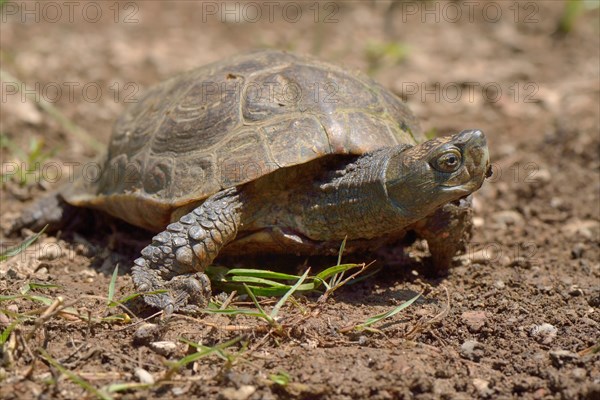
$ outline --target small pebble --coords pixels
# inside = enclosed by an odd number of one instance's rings
[[[256,387],[249,385],[241,385],[238,389],[232,388],[226,388],[222,390],[219,394],[219,398],[225,400],[246,400],[256,392]]]
[[[488,397],[492,395],[494,391],[489,387],[489,381],[487,381],[483,379],[478,378],[474,378],[472,382],[473,385],[476,389],[481,397]]]
[[[600,222],[593,220],[586,220],[572,219],[563,226],[562,230],[567,237],[571,237],[578,236],[587,239],[594,239],[595,235],[597,235],[600,230]]]
[[[5,327],[9,325],[10,325],[10,318],[5,314],[0,312],[0,327]]]
[[[149,384],[151,385],[155,383],[155,379],[154,378],[149,372],[142,368],[136,368],[134,371],[135,376],[137,377],[140,382],[141,383],[145,384]]]
[[[552,178],[552,175],[550,171],[544,168],[540,168],[528,177],[528,181],[535,184],[545,184],[551,182]]]
[[[536,325],[531,329],[530,334],[537,342],[544,344],[549,344],[556,338],[558,331],[556,327],[548,323],[544,323],[540,325]]]
[[[485,311],[467,311],[462,313],[461,317],[462,321],[466,324],[470,332],[477,332],[481,330],[485,325],[487,317]]]
[[[510,261],[507,266],[510,267],[518,267],[522,268],[527,269],[531,268],[531,263],[529,259],[524,257],[516,257]]]
[[[256,378],[251,374],[232,371],[228,371],[223,376],[224,380],[223,383],[228,382],[226,383],[231,383],[237,388],[238,388],[244,385],[252,385]]]
[[[21,280],[25,279],[25,276],[15,269],[13,268],[9,268],[6,272],[7,273],[5,275],[7,279],[14,280]]]
[[[494,251],[489,249],[483,249],[472,252],[468,252],[460,256],[459,255],[460,260],[470,261],[473,264],[486,264],[490,262],[495,256]]]
[[[554,208],[558,209],[559,208],[564,204],[564,201],[559,197],[553,197],[552,199],[551,197],[550,204],[552,208]]]
[[[581,296],[584,294],[583,290],[576,285],[572,285],[569,289],[568,294],[573,297],[576,297]]]
[[[61,248],[58,243],[47,243],[42,246],[38,259],[41,260],[51,261],[57,259],[61,257],[63,253]]]
[[[520,213],[516,211],[510,210],[505,210],[494,213],[491,217],[493,222],[497,225],[501,227],[505,228],[509,226],[524,226],[524,219]]]
[[[600,307],[600,290],[596,289],[595,291],[590,294],[588,300],[587,300],[589,305],[592,307],[591,310],[594,310],[593,306],[594,307]]]
[[[506,285],[505,284],[502,280],[498,280],[494,282],[494,287],[495,287],[500,290],[504,289]]]
[[[48,273],[48,269],[45,267],[39,267],[35,272],[35,277],[39,279],[43,279],[47,278]]]
[[[189,389],[188,387],[173,387],[171,390],[172,394],[176,396],[181,396],[185,394]]]
[[[175,342],[167,341],[158,341],[156,342],[150,342],[149,347],[155,352],[164,356],[168,356],[175,352],[177,348],[177,344]]]
[[[552,350],[548,353],[552,362],[555,367],[559,368],[567,363],[575,360],[579,358],[577,354],[567,350],[559,349],[557,350]]]
[[[571,257],[574,259],[578,259],[582,257],[585,251],[585,247],[583,243],[579,242],[575,244],[571,250]]]
[[[147,344],[156,339],[160,336],[160,327],[156,324],[148,323],[144,323],[137,329],[133,336],[134,340],[134,343],[139,344]]]
[[[584,368],[574,368],[570,373],[574,380],[581,382],[585,381],[585,380],[587,376],[587,370]]]
[[[307,339],[306,342],[302,343],[301,346],[302,347],[306,349],[316,349],[318,346],[318,342],[317,340]]]
[[[479,228],[484,226],[484,222],[485,222],[483,218],[481,217],[473,217],[472,221],[473,225],[475,228]]]
[[[483,357],[484,353],[484,346],[480,343],[476,341],[472,340],[466,340],[461,346],[460,351],[460,355],[464,358],[477,362]]]

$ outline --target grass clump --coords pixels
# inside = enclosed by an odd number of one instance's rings
[[[149,378],[140,382],[134,381],[132,373],[114,378],[96,378],[92,375],[77,371],[69,356],[58,359],[52,357],[58,350],[39,340],[47,335],[48,327],[66,320],[70,325],[86,331],[112,335],[119,331],[131,328],[160,314],[142,319],[126,306],[130,301],[147,293],[132,293],[119,298],[117,294],[119,267],[114,267],[104,296],[82,295],[73,300],[65,300],[61,295],[49,295],[48,290],[64,290],[61,286],[34,282],[25,283],[16,294],[0,295],[0,312],[11,320],[0,333],[0,348],[5,357],[4,368],[15,368],[16,361],[29,355],[45,364],[52,371],[55,386],[58,382],[56,371],[74,387],[82,389],[89,398],[110,399],[115,398],[125,392],[142,392],[167,389],[175,383],[184,381],[205,363],[197,363],[211,357],[210,363],[218,362],[221,371],[220,376],[241,363],[253,369],[252,357],[270,339],[278,347],[289,341],[297,341],[305,328],[302,323],[319,315],[325,303],[339,288],[365,278],[369,264],[342,263],[342,254],[345,249],[345,239],[341,245],[336,265],[313,275],[309,267],[301,276],[266,270],[236,268],[210,267],[207,272],[211,275],[214,287],[227,290],[231,293],[227,300],[214,301],[203,311],[208,315],[221,315],[232,318],[243,317],[230,325],[212,323],[209,317],[199,319],[175,314],[161,318],[158,325],[174,324],[180,317],[200,324],[190,332],[211,330],[210,337],[214,341],[214,330],[224,332],[224,338],[209,346],[179,336],[178,341],[188,346],[187,355],[165,355],[160,365],[154,364],[148,370]],[[348,329],[336,329],[342,334],[360,331],[375,331],[373,325],[400,312],[415,302],[418,296],[391,310],[375,316]],[[287,372],[279,371],[265,376],[265,381],[284,390],[299,390]],[[39,237],[40,233],[3,255],[8,256],[19,253]],[[17,312],[4,305],[11,301],[29,304],[29,311]],[[316,301],[305,303],[295,297],[300,293],[320,294]],[[90,303],[81,304],[82,300],[96,299],[95,307],[90,309]],[[95,379],[111,379],[103,384],[96,383]],[[123,312],[114,313],[116,307],[122,308]],[[245,296],[235,296],[240,292]],[[86,344],[83,339],[81,349]],[[249,332],[240,335],[239,331]]]
[[[33,244],[44,232],[48,228],[47,224],[41,231],[35,234],[18,245],[14,247],[9,248],[0,252],[0,262],[6,261],[6,260],[19,254]]]

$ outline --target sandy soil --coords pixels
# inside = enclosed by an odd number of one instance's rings
[[[95,397],[42,357],[43,351],[97,388],[116,382],[139,382],[139,367],[161,381],[150,388],[111,394],[116,398],[330,399],[457,398],[591,399],[600,397],[600,249],[599,152],[600,40],[598,7],[583,8],[570,29],[558,30],[567,5],[561,1],[520,2],[355,2],[258,2],[243,6],[237,2],[144,2],[4,3],[0,28],[0,58],[2,65],[1,131],[11,145],[2,148],[3,183],[0,224],[4,231],[25,206],[56,185],[55,170],[65,174],[67,162],[86,162],[98,153],[91,140],[75,133],[15,89],[24,89],[57,109],[101,144],[107,142],[115,117],[147,87],[178,72],[250,49],[268,47],[307,53],[369,74],[406,100],[428,132],[444,134],[478,126],[488,135],[495,173],[475,196],[475,233],[467,254],[446,278],[427,277],[417,258],[403,257],[401,249],[388,249],[377,255],[380,273],[338,292],[324,304],[316,304],[316,296],[299,296],[297,305],[288,304],[282,312],[285,335],[268,334],[257,319],[208,316],[200,321],[179,316],[161,325],[160,340],[176,343],[171,349],[133,341],[140,324],[103,321],[90,323],[23,298],[0,302],[0,330],[21,318],[15,330],[1,338],[0,399]],[[86,229],[46,235],[21,255],[0,264],[0,293],[11,296],[31,282],[59,285],[32,291],[53,299],[59,296],[78,311],[99,318],[122,313],[118,308],[107,309],[105,299],[114,265],[121,265],[116,297],[133,292],[128,266],[152,235],[117,222],[100,223]],[[249,348],[227,362],[213,354],[165,377],[165,361],[181,359],[191,350],[179,337],[213,346],[243,334]],[[424,298],[378,327],[380,332],[342,333],[343,328],[390,309],[424,290]],[[13,167],[28,159],[41,162],[21,185]],[[289,374],[289,383],[281,386],[271,374]],[[33,139],[40,141],[41,155],[29,150]],[[3,247],[23,239],[4,237]],[[149,314],[131,315],[132,323]],[[419,254],[419,243],[409,251]],[[358,259],[369,262],[373,254]],[[239,342],[230,349],[243,350]]]

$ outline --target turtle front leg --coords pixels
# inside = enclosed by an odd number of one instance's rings
[[[241,220],[242,203],[237,189],[232,188],[220,192],[207,199],[202,205],[182,217],[178,221],[167,226],[165,230],[154,237],[151,244],[145,247],[141,252],[142,257],[135,260],[132,270],[133,283],[140,292],[146,292],[167,289],[165,293],[143,295],[147,304],[162,309],[168,314],[177,311],[192,313],[197,312],[207,305],[211,292],[210,281],[204,272],[225,245],[236,237]]]
[[[440,208],[424,220],[417,223],[415,230],[418,236],[426,240],[431,254],[431,260],[434,271],[438,274],[445,274],[451,266],[453,258],[459,253],[464,252],[472,232],[472,209],[471,202],[472,196],[469,196],[456,202],[449,203]]]

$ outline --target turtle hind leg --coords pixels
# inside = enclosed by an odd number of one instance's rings
[[[444,275],[452,265],[453,259],[456,255],[465,251],[472,234],[472,210],[471,201],[472,197],[468,196],[467,198],[447,204],[437,210],[431,215],[422,221],[419,222],[415,228],[417,235],[427,241],[431,256],[429,262],[432,272],[436,275]]]
[[[39,231],[48,225],[47,232],[53,232],[61,229],[71,222],[74,216],[77,214],[78,208],[67,203],[62,197],[58,191],[54,191],[43,197],[33,204],[25,208],[21,214],[12,224],[8,230],[8,235],[13,235],[25,228],[35,231]]]

